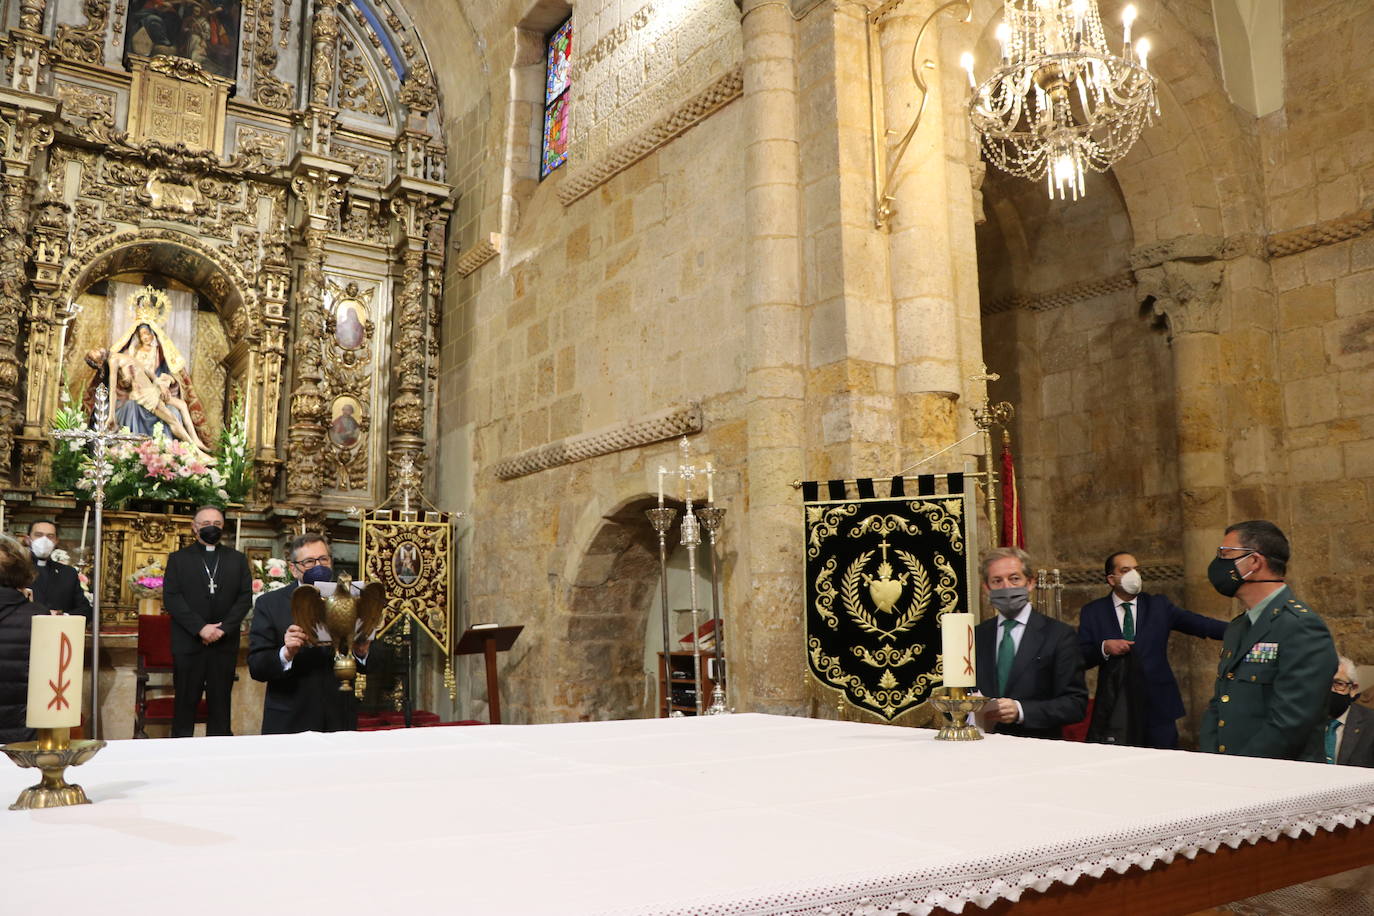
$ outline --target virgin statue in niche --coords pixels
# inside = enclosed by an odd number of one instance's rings
[[[203,408],[193,392],[190,377],[180,352],[167,336],[149,321],[141,321],[112,349],[99,348],[87,354],[86,363],[97,370],[88,387],[87,396],[92,402],[95,386],[103,382],[109,384],[113,400],[112,426],[143,435],[151,435],[158,424],[164,425],[170,434],[186,443],[204,460],[210,453],[201,431],[205,420]]]

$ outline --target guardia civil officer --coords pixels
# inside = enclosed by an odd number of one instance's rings
[[[1339,662],[1331,634],[1319,615],[1293,594],[1284,579],[1290,554],[1289,542],[1281,530],[1270,521],[1256,520],[1230,525],[1208,571],[1209,580],[1220,594],[1237,597],[1247,609],[1227,626],[1213,694],[1203,717],[1199,750],[1223,754],[1317,761],[1324,760],[1324,736],[1331,683]]]

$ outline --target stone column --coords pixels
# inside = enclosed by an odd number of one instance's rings
[[[790,483],[803,477],[804,460],[802,445],[805,388],[800,281],[798,116],[794,25],[789,5],[779,0],[745,0],[742,5],[746,178],[745,201],[748,284],[745,321],[747,336],[746,414],[748,462],[744,477],[748,509],[743,540],[748,559],[738,567],[748,578],[745,595],[736,584],[733,620],[727,624],[726,645],[730,647],[730,701],[745,711],[795,713],[803,710],[805,664],[800,583],[803,576],[799,539],[800,502]]]
[[[1223,272],[1218,239],[1198,235],[1138,250],[1131,255],[1141,301],[1152,301],[1154,312],[1167,320],[1171,336],[1181,509],[1185,599],[1190,610],[1225,617],[1231,604],[1209,586],[1205,571],[1228,523],[1228,487],[1225,397],[1221,383],[1222,355],[1220,339],[1221,287]]]
[[[953,266],[956,242],[971,242],[971,233],[954,231],[955,225],[974,225],[971,194],[955,199],[949,192],[953,164],[946,153],[949,121],[944,107],[960,104],[954,97],[946,101],[942,89],[943,64],[923,71],[929,90],[920,124],[901,162],[891,172],[892,217],[889,226],[889,272],[894,313],[901,461],[904,465],[957,441],[959,425],[958,404],[964,385],[961,368],[959,289]],[[893,142],[885,144],[890,169],[893,147],[910,127],[922,99],[912,75],[912,51],[922,24],[940,4],[932,0],[909,0],[881,22],[882,94],[887,131]],[[939,60],[940,31],[956,20],[944,13],[926,30],[917,58]],[[967,174],[960,179],[967,187]]]

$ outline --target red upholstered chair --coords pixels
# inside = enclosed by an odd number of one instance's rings
[[[1062,736],[1064,740],[1081,742],[1085,742],[1092,718],[1094,703],[1094,698],[1089,697],[1085,717],[1080,721],[1062,728]]]
[[[170,681],[173,671],[173,661],[170,642],[172,620],[166,613],[157,615],[139,615],[134,728],[133,738],[147,738],[146,725],[164,725],[170,727],[173,721],[174,691]],[[200,723],[208,722],[207,702],[202,698],[197,708],[195,721]],[[158,683],[149,683],[152,676],[157,676]]]

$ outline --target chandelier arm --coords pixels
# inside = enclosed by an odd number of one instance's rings
[[[920,45],[928,29],[938,15],[949,10],[963,9],[962,21],[969,22],[972,16],[972,0],[950,0],[931,12],[922,25],[913,44],[911,66],[913,77],[922,95],[913,121],[898,145],[891,166],[883,170],[881,166],[885,158],[881,140],[876,129],[876,91],[872,67],[872,53],[870,57],[870,102],[875,111],[873,136],[875,173],[875,188],[878,192],[875,202],[875,227],[887,228],[894,211],[889,203],[897,169],[921,121],[928,97],[928,86],[921,74],[921,67],[918,63]],[[870,40],[876,35],[879,19],[898,4],[887,4],[869,18]],[[877,179],[879,170],[886,173],[879,188]]]

